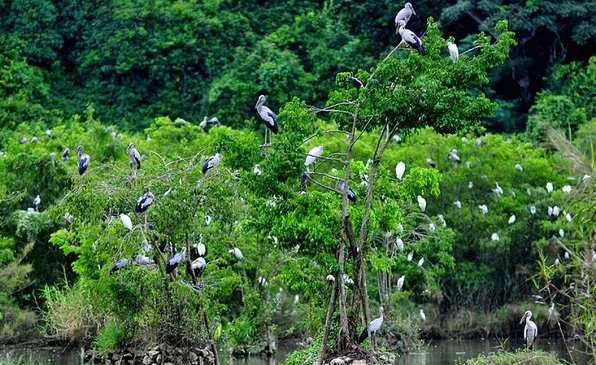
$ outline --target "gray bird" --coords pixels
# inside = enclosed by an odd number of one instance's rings
[[[216,155],[208,157],[205,161],[205,162],[202,169],[203,174],[208,173],[206,172],[216,167],[221,161],[223,156],[221,154],[217,153]]]
[[[79,156],[78,167],[79,174],[82,175],[84,174],[88,167],[90,162],[90,156],[87,154],[83,153],[83,148],[82,146],[78,146],[77,151],[77,155]]]
[[[525,323],[524,331],[523,336],[524,334],[524,340],[526,340],[526,348],[533,351],[536,338],[538,334],[537,326],[536,326],[535,322],[531,321],[532,313],[531,311],[526,311],[521,319],[520,324]]]
[[[407,1],[404,6],[397,14],[395,18],[396,34],[399,32],[399,24],[400,20],[405,22],[404,26],[408,22],[412,14],[417,15],[413,8],[412,4],[408,2]]]
[[[131,141],[128,146],[126,151],[129,158],[131,162],[131,165],[133,173],[133,178],[137,178],[136,177],[137,170],[141,168],[141,157],[137,149],[133,147],[135,146],[134,145]]]
[[[68,161],[70,157],[70,149],[67,147],[66,146],[63,150],[61,157],[62,160],[64,161]]]
[[[271,146],[271,134],[269,133],[277,134],[279,130],[279,125],[275,113],[268,107],[263,105],[266,99],[266,95],[260,95],[256,104],[255,107],[258,113],[266,127],[265,134],[265,142],[261,147]],[[267,138],[269,135],[269,142],[267,142]]]
[[[383,323],[384,312],[384,308],[380,306],[379,310],[380,314],[380,317],[373,320],[369,323],[367,327],[363,330],[358,339],[358,343],[362,343],[368,336],[369,331],[370,332],[372,336],[373,335],[379,330]]]
[[[405,23],[402,19],[398,23],[398,31],[401,37],[402,37],[402,41],[406,43],[412,47],[417,49],[422,56],[424,53],[424,48],[421,39],[412,31],[405,28]]]
[[[175,270],[178,265],[183,261],[185,257],[186,247],[183,247],[181,251],[177,253],[170,259],[166,265],[166,273],[170,274],[171,273]]]
[[[152,259],[148,257],[141,255],[137,255],[136,260],[137,264],[141,266],[147,266],[155,264],[155,261]]]
[[[117,271],[129,265],[130,261],[130,260],[125,258],[117,261],[110,271],[110,274],[112,274]]]

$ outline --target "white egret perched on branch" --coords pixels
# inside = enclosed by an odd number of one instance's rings
[[[423,266],[425,260],[423,259],[425,258],[421,258],[418,262],[418,266],[421,267]]]
[[[407,2],[401,10],[397,13],[395,18],[396,34],[399,32],[399,22],[403,20],[405,26],[409,20],[411,18],[412,14],[417,15],[413,8],[413,7],[411,3]]]
[[[223,156],[221,154],[217,153],[218,154],[208,157],[205,161],[202,170],[203,174],[208,173],[206,172],[216,167],[221,161]]]
[[[145,188],[143,194],[138,200],[135,207],[135,212],[138,213],[144,213],[144,217],[145,225],[147,224],[147,209],[153,204],[154,200],[154,195],[150,192],[149,188]]]
[[[422,211],[425,211],[426,205],[426,201],[422,196],[418,195],[417,197],[417,201],[419,206]]]
[[[457,45],[451,42],[448,42],[447,44],[450,56],[453,61],[454,62],[458,61],[459,55],[459,51]]]
[[[318,146],[313,148],[309,151],[304,163],[306,167],[306,171],[309,172],[309,166],[313,164],[316,160],[316,158],[321,156],[323,152],[324,148],[323,146]]]
[[[548,193],[552,193],[553,189],[553,184],[551,182],[547,182],[546,187],[546,189]]]
[[[137,170],[141,168],[141,158],[140,154],[136,148],[134,148],[134,144],[131,142],[128,146],[126,151],[129,158],[131,162],[131,166],[133,175],[133,178],[137,178],[136,177]]]
[[[457,155],[457,151],[454,147],[449,153],[448,156],[448,160],[452,161],[453,162],[457,163],[461,162],[461,160],[458,154]]]
[[[371,336],[375,334],[381,327],[383,323],[384,311],[384,307],[379,307],[380,317],[373,320],[369,323],[367,327],[363,330],[358,339],[358,343],[362,343],[368,336],[370,332]]]
[[[34,200],[33,199],[32,206],[35,211],[38,211],[39,206],[41,202],[40,194],[39,196],[38,194]]]
[[[521,164],[515,164],[515,168],[520,172],[523,172],[523,168]]]
[[[258,113],[266,127],[265,134],[265,143],[261,147],[271,146],[271,137],[270,133],[278,134],[279,127],[276,115],[271,109],[263,105],[266,99],[266,95],[260,95],[257,102],[255,107]],[[269,143],[267,143],[267,137],[269,134]]]
[[[412,47],[416,48],[421,55],[425,54],[424,53],[424,48],[421,39],[412,31],[405,28],[406,22],[401,19],[398,23],[398,32],[402,39],[402,41],[406,43]]]
[[[460,209],[461,209],[461,205],[462,206],[460,201],[459,200],[455,200],[457,201],[454,201],[454,204]]]
[[[420,309],[420,312],[419,313],[422,320],[422,321],[426,321],[426,316],[423,310],[424,309]]]
[[[405,276],[403,275],[398,279],[397,284],[397,288],[400,292],[401,291],[405,280]]]
[[[481,210],[484,215],[488,214],[488,208],[484,203],[483,205],[479,205],[478,208],[481,209]]]
[[[498,182],[495,182],[496,186],[495,188],[491,189],[493,193],[500,195],[504,194],[503,193],[503,189],[499,186]]]
[[[186,251],[186,247],[183,247],[180,251],[173,256],[166,264],[166,273],[169,274],[173,272],[180,263],[184,260]]]
[[[124,226],[130,231],[133,229],[132,222],[131,218],[127,215],[123,213],[121,213],[120,216],[119,216]]]
[[[512,224],[516,221],[516,217],[515,215],[511,215],[508,221],[508,224]]]
[[[400,161],[396,166],[396,168],[395,170],[397,179],[401,180],[405,172],[406,166],[404,162]]]
[[[526,348],[532,350],[534,349],[534,345],[538,334],[538,330],[536,325],[532,320],[531,322],[532,312],[530,311],[526,311],[521,319],[520,324],[521,324],[525,321],[524,333],[523,333],[526,344]]]
[[[79,158],[78,165],[78,170],[80,175],[83,175],[84,173],[87,169],[89,165],[90,161],[90,156],[87,154],[83,153],[83,148],[82,146],[78,146],[77,150],[77,154]]]
[[[493,233],[491,236],[491,239],[494,241],[499,241],[499,239],[500,239],[498,234],[497,233]]]
[[[236,247],[233,248],[229,250],[229,252],[232,255],[238,260],[240,260],[244,258],[244,257],[240,249]]]

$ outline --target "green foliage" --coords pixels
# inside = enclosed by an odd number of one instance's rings
[[[496,365],[510,365],[522,363],[536,365],[556,365],[563,364],[554,355],[541,351],[518,351],[516,352],[510,352],[494,353],[487,355],[483,355],[465,362],[466,365],[483,365],[487,364]]]

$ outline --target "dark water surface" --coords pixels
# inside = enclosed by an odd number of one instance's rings
[[[463,363],[468,359],[476,357],[481,354],[486,354],[497,351],[500,344],[495,341],[469,340],[464,341],[450,340],[443,340],[432,342],[422,349],[418,351],[398,357],[395,363],[397,365],[438,365]],[[34,360],[42,364],[78,365],[83,364],[80,350],[73,349],[37,348],[22,348],[16,347],[0,348],[0,364],[7,362],[11,364],[25,364],[31,362],[28,360]],[[287,356],[293,349],[285,349],[281,348],[277,357],[268,359],[259,357],[253,357],[237,359],[229,359],[221,353],[220,360],[222,365],[277,365],[282,363]],[[563,342],[559,340],[539,339],[537,348],[556,355],[569,361],[570,357],[565,350]],[[572,356],[576,364],[585,365],[590,363],[589,358],[574,349]],[[523,347],[522,341],[507,341],[506,350],[512,350]]]

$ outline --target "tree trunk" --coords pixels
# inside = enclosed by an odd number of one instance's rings
[[[323,365],[324,360],[326,355],[326,350],[329,333],[331,326],[333,315],[335,308],[336,300],[338,289],[338,283],[337,278],[333,284],[331,296],[326,319],[324,335],[322,341],[319,357],[318,364]]]

